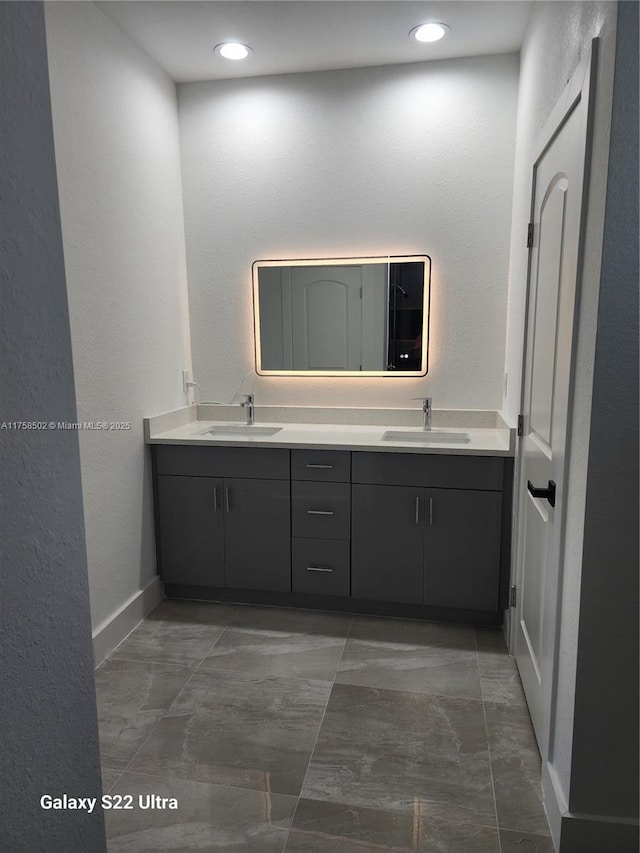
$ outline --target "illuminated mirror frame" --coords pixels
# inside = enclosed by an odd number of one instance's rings
[[[415,255],[311,259],[267,260],[257,260],[252,263],[254,324],[255,358],[257,374],[262,376],[323,377],[401,377],[412,378],[425,376],[428,370],[429,303],[430,299],[431,259],[427,254]],[[388,370],[382,371],[359,371],[275,370],[263,369],[261,363],[260,316],[259,304],[258,273],[260,268],[269,267],[312,266],[332,266],[340,264],[360,265],[371,264],[385,264],[424,261],[423,304],[422,348],[421,362],[423,370],[401,371]]]

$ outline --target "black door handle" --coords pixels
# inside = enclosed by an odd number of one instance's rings
[[[554,481],[550,480],[549,479],[547,488],[536,488],[528,479],[527,484],[528,491],[531,495],[537,498],[547,499],[549,503],[552,507],[555,507],[556,485]]]

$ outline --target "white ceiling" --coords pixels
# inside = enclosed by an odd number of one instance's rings
[[[519,51],[532,4],[524,0],[443,0],[431,3],[418,0],[291,0],[113,0],[96,4],[176,81],[183,82],[381,65]],[[450,34],[439,43],[420,44],[408,37],[409,29],[428,21],[445,22],[452,28]],[[213,54],[214,45],[230,40],[240,41],[252,46],[253,54],[242,62],[231,62]]]

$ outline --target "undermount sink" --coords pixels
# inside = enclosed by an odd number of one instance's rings
[[[227,426],[217,426],[209,429],[203,434],[221,438],[226,437],[240,437],[244,438],[255,437],[270,437],[281,431],[282,427],[264,427],[253,425],[235,424],[231,424]]]
[[[449,443],[465,444],[470,442],[470,437],[467,433],[457,432],[450,432],[438,430],[421,430],[407,431],[391,430],[384,433],[382,437],[382,441],[387,441],[410,442],[418,444]]]

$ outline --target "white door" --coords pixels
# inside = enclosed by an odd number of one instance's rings
[[[291,294],[293,337],[293,369],[316,370],[341,370],[358,371],[362,369],[361,364],[362,313],[361,306],[362,266],[309,266],[293,268],[291,272]]]
[[[515,635],[515,654],[541,753],[547,753],[555,660],[556,624],[559,606],[569,408],[572,379],[573,334],[580,256],[584,177],[586,164],[590,81],[595,58],[581,64],[548,121],[534,153],[532,199],[533,244],[530,249],[526,343],[522,405],[523,435],[520,443],[519,462],[517,595]]]

